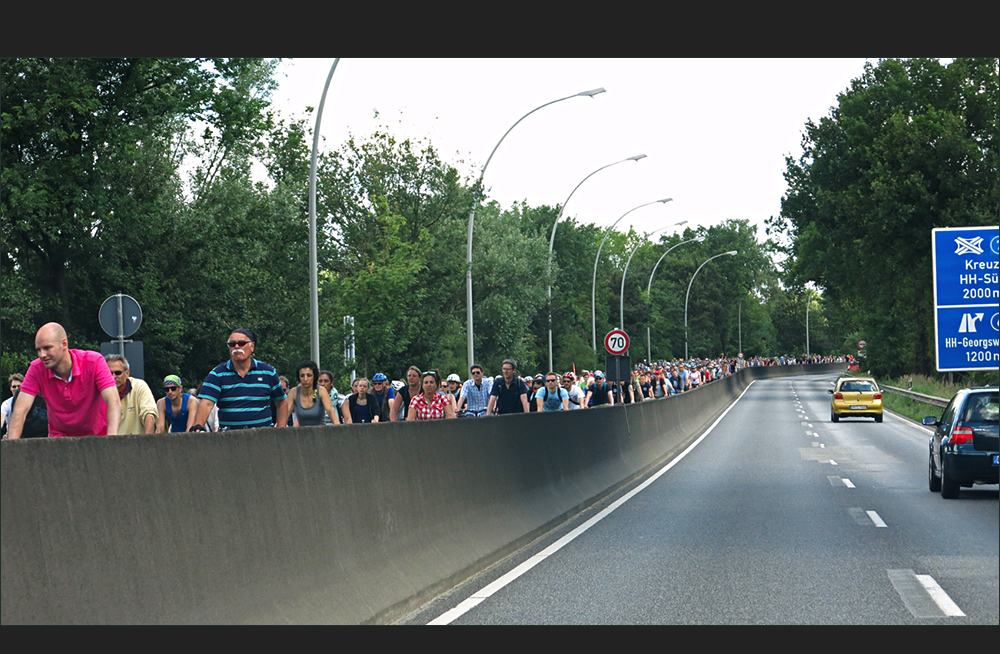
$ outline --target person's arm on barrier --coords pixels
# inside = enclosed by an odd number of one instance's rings
[[[200,399],[193,395],[189,395],[189,399],[187,404],[188,418],[187,424],[185,428],[189,432],[194,424],[198,415]]]
[[[486,414],[488,417],[494,414],[496,403],[496,395],[491,395],[488,402]]]
[[[324,408],[331,420],[331,424],[335,425],[339,425],[340,421],[336,410],[333,405],[332,401],[328,392],[325,387],[318,387],[318,393]]]
[[[192,431],[206,431],[206,427],[209,416],[217,403],[209,398],[200,398],[197,414],[197,417],[194,424],[187,430]]]
[[[157,411],[158,413],[155,428],[155,433],[164,433],[166,425],[165,416],[165,398],[160,398],[157,402]]]
[[[121,419],[121,405],[118,393],[117,386],[111,386],[101,390],[101,395],[107,406],[107,435],[111,436],[118,435]]]

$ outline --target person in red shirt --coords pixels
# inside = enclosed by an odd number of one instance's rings
[[[47,405],[49,437],[65,436],[117,435],[121,419],[121,406],[115,381],[103,356],[98,352],[70,349],[65,331],[59,323],[48,323],[36,332],[35,346],[38,356],[30,365],[21,387],[19,396],[12,412],[8,438],[15,439],[20,437],[24,420],[37,394],[41,394]]]

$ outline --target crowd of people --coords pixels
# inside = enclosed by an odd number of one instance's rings
[[[0,428],[5,438],[166,433],[233,430],[264,427],[312,426],[444,419],[519,413],[581,410],[606,405],[637,403],[685,393],[732,374],[743,367],[848,361],[851,357],[728,358],[644,361],[630,368],[625,379],[609,379],[603,370],[521,375],[513,358],[502,361],[500,374],[490,378],[480,364],[472,365],[465,381],[455,372],[444,377],[437,371],[410,366],[403,377],[393,381],[384,373],[353,379],[349,394],[341,394],[334,386],[334,374],[307,360],[297,366],[294,386],[272,366],[253,357],[258,337],[250,329],[234,329],[226,343],[230,357],[211,370],[196,388],[186,393],[180,375],[169,375],[163,379],[163,397],[156,399],[146,381],[131,377],[126,357],[70,348],[64,328],[49,322],[36,333],[36,358],[25,374],[15,373],[9,379],[12,396],[0,408]]]

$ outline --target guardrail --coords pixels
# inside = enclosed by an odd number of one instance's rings
[[[887,385],[879,384],[880,388],[909,398],[937,406],[943,408],[947,406],[949,399],[941,398]]]

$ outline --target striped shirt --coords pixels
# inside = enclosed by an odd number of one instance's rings
[[[280,403],[287,398],[274,367],[252,358],[250,368],[245,376],[240,376],[234,369],[231,360],[219,365],[209,373],[204,382],[199,397],[217,403],[219,429],[242,429],[272,426],[271,402]]]

